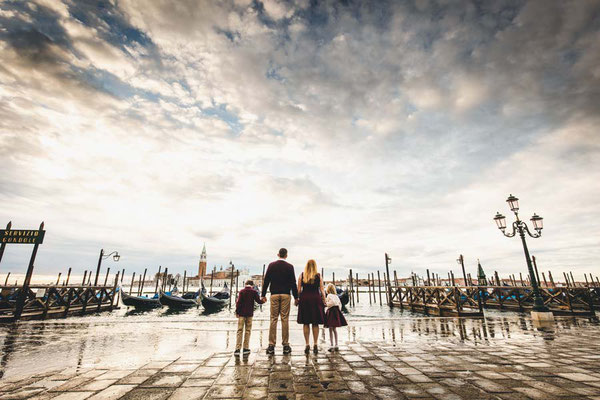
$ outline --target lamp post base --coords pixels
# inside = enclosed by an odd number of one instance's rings
[[[552,312],[548,311],[541,312],[539,311],[531,311],[531,316],[533,321],[542,323],[547,322],[552,322],[554,321],[554,317]]]

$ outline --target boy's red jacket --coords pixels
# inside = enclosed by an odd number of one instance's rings
[[[243,289],[239,292],[238,297],[236,304],[236,314],[241,317],[252,317],[254,312],[254,303],[263,304],[257,291],[252,288],[248,286]]]

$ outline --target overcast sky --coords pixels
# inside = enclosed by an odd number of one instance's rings
[[[473,275],[478,257],[487,273],[526,273],[520,240],[503,238],[492,219],[496,211],[509,215],[505,199],[511,193],[519,197],[524,219],[536,212],[545,218],[544,237],[528,241],[542,271],[552,269],[556,278],[569,269],[582,281],[584,272],[600,273],[600,1],[506,1],[482,2],[410,1],[385,2],[233,1],[102,1],[0,1],[0,226],[12,219],[14,228],[34,228],[45,220],[47,233],[36,263],[36,275],[52,275],[71,266],[76,274],[95,267],[100,248],[121,252],[119,265],[107,260],[105,266],[138,271],[163,265],[176,272],[195,271],[202,247],[206,241],[209,267],[233,262],[258,272],[283,245],[299,271],[310,257],[328,272],[353,268],[361,273],[382,267],[386,251],[400,276],[430,268],[444,277],[450,267],[458,274],[457,256],[462,252]],[[32,246],[9,246],[0,267],[0,277],[25,270]]]

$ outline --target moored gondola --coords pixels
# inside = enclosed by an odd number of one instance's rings
[[[128,294],[124,291],[122,291],[122,301],[124,305],[134,307],[137,309],[151,309],[163,307],[161,303],[158,296],[152,297],[152,298],[145,296],[133,296]]]
[[[160,304],[165,305],[171,309],[186,309],[198,306],[197,298],[199,294],[197,292],[192,295],[187,295],[183,297],[171,295],[161,292],[160,295]]]
[[[230,303],[229,302],[230,295],[227,290],[226,284],[223,289],[219,292],[211,296],[209,296],[203,284],[202,285],[202,289],[200,292],[201,301],[203,306],[206,310],[214,310],[219,309]]]

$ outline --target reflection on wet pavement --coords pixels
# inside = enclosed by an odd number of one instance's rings
[[[164,309],[140,313],[123,308],[112,313],[56,320],[22,322],[0,327],[0,375],[7,378],[26,376],[58,368],[84,369],[91,367],[111,368],[136,367],[152,360],[175,356],[192,357],[207,356],[213,352],[232,350],[235,343],[236,320],[228,309],[212,315],[206,315],[201,308],[178,313],[171,313]],[[486,314],[486,318],[472,319],[426,317],[382,306],[361,304],[348,312],[349,327],[339,330],[340,342],[345,343],[364,341],[379,341],[389,343],[407,343],[425,347],[437,342],[452,343],[470,342],[484,345],[500,341],[551,341],[558,337],[593,333],[597,334],[600,329],[597,322],[588,319],[558,318],[552,328],[541,330],[535,329],[526,314],[492,312]],[[268,306],[255,313],[251,347],[257,349],[266,347],[268,339]],[[291,344],[299,351],[303,346],[302,327],[291,321]],[[295,322],[296,315],[293,309],[290,319]],[[326,346],[324,338],[321,334],[321,343]]]

